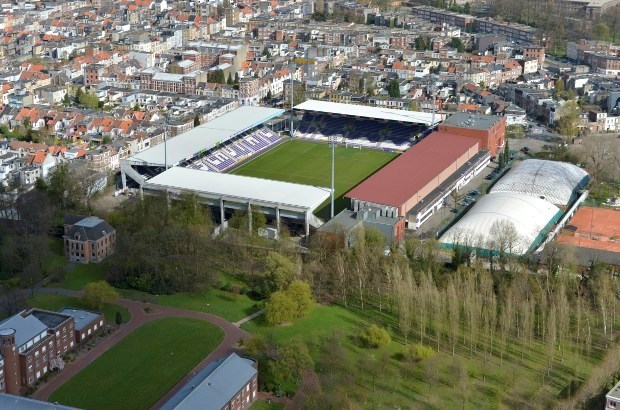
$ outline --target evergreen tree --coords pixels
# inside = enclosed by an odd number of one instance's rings
[[[227,81],[227,84],[232,86],[234,84],[233,82],[232,75],[233,74],[229,73]]]
[[[200,125],[200,118],[197,114],[194,119],[194,127],[196,127]]]
[[[63,104],[68,107],[69,106],[71,105],[71,99],[68,92],[66,92],[64,97],[63,100]]]
[[[502,155],[504,156],[504,163],[506,164],[509,162],[510,158],[510,152],[509,143],[507,139],[505,142],[505,147]]]
[[[240,78],[238,72],[235,72],[234,83],[236,85],[238,85],[240,80]]]
[[[390,97],[395,98],[400,98],[400,92],[399,83],[396,79],[392,79],[388,84],[387,90],[389,94]]]

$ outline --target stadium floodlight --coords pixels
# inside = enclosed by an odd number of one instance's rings
[[[331,206],[330,219],[334,219],[334,201],[335,191],[334,187],[335,173],[335,154],[336,136],[330,136],[330,141],[332,149],[331,164]]]

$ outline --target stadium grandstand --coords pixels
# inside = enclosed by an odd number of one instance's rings
[[[249,213],[260,212],[266,215],[268,219],[274,221],[279,232],[282,219],[288,223],[303,224],[306,236],[310,231],[310,227],[320,227],[324,222],[312,214],[330,195],[330,189],[292,183],[214,172],[207,172],[197,169],[178,167],[174,167],[144,182],[143,190],[145,194],[157,195],[164,192],[172,199],[178,198],[182,193],[193,193],[202,199],[204,203],[220,211],[217,220],[226,229],[228,219],[237,209]]]
[[[410,229],[417,229],[444,205],[444,201],[452,191],[459,190],[486,167],[490,161],[489,151],[479,149],[481,143],[478,139],[440,132],[433,132],[414,147],[404,153],[349,192],[344,196],[351,199],[353,212],[368,208],[378,210],[380,216],[393,218],[400,217],[398,224]],[[404,229],[397,229],[398,235],[404,235]]]
[[[433,117],[432,113],[391,109],[377,107],[312,100],[308,100],[294,107],[294,111],[298,114],[302,114],[301,122],[293,133],[294,137],[326,142],[332,140],[337,143],[367,148],[404,152],[432,127]],[[443,119],[443,115],[435,114],[435,125]]]
[[[121,176],[123,189],[127,189],[127,176],[141,187],[149,179],[161,173],[166,169],[173,166],[186,166],[216,172],[223,172],[240,162],[244,161],[264,151],[277,144],[280,140],[277,134],[262,124],[282,114],[284,110],[264,107],[244,106],[190,130],[167,141],[140,152],[130,157],[121,160]]]
[[[532,251],[542,244],[554,227],[561,227],[563,220],[569,217],[581,199],[587,195],[582,193],[589,179],[588,174],[580,168],[570,164],[545,160],[529,159],[517,164],[493,186],[488,195],[483,197],[459,220],[441,236],[440,242],[449,248],[465,246],[473,250],[480,251],[484,254],[504,252],[516,255],[523,255]]]

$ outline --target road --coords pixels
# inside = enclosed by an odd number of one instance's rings
[[[123,299],[118,299],[115,303],[128,309],[132,316],[130,320],[75,362],[66,363],[64,370],[45,383],[33,394],[34,398],[41,400],[48,400],[49,396],[58,388],[136,329],[146,323],[157,319],[169,317],[183,317],[204,320],[221,328],[224,333],[224,338],[218,346],[181,380],[163,397],[157,402],[154,408],[158,408],[177,392],[188,380],[189,376],[199,371],[209,363],[237,350],[239,340],[250,337],[250,334],[222,318],[211,314]],[[36,288],[36,293],[50,293],[76,297],[81,297],[84,292],[53,288]],[[148,306],[148,314],[144,311]]]

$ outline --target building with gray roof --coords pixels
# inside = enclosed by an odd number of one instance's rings
[[[198,373],[167,402],[162,406],[160,410],[192,410],[196,409],[209,410],[220,410],[226,408],[249,408],[252,402],[256,399],[257,391],[257,375],[256,362],[248,358],[243,358],[234,353],[209,364]]]
[[[63,234],[65,255],[71,261],[84,263],[88,263],[92,262],[96,263],[100,262],[113,253],[115,249],[116,237],[116,230],[103,219],[93,216],[84,216],[67,214],[64,219],[64,236]]]
[[[4,393],[0,393],[0,409],[23,410],[79,410],[76,408],[57,404],[33,399],[31,398],[13,395]]]

